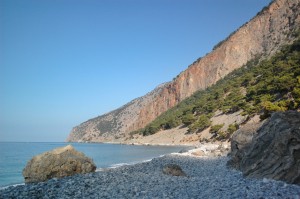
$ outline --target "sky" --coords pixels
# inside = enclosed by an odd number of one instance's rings
[[[0,141],[37,142],[63,142],[73,127],[87,120],[113,110],[136,98],[144,95],[162,83],[170,81],[197,59],[210,52],[216,44],[253,17],[265,6],[269,4],[270,0],[120,0],[0,0]]]

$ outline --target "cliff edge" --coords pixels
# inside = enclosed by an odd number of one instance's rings
[[[127,137],[130,132],[144,127],[165,111],[173,107],[186,98],[192,95],[195,91],[207,88],[234,70],[241,67],[249,61],[258,57],[266,57],[275,53],[281,46],[291,43],[294,39],[294,33],[299,28],[300,22],[299,10],[300,6],[300,0],[276,0],[266,7],[251,20],[245,24],[223,41],[218,44],[211,53],[193,63],[184,71],[177,76],[173,81],[160,85],[151,92],[142,97],[136,99],[132,101],[120,108],[104,115],[89,120],[73,128],[66,141],[73,142],[89,141],[98,142],[121,142]]]

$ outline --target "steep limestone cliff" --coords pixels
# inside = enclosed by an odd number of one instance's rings
[[[300,24],[300,0],[275,0],[268,7],[264,9],[255,17],[236,31],[214,48],[212,52],[192,64],[172,81],[161,85],[143,97],[134,100],[120,108],[107,114],[95,118],[87,121],[74,128],[67,139],[67,141],[75,142],[80,141],[97,141],[101,142],[118,141],[122,141],[130,132],[144,127],[162,113],[174,106],[184,99],[192,95],[195,91],[209,87],[235,69],[241,67],[250,60],[257,56],[261,56],[265,57],[271,55],[279,49],[282,45],[290,43],[293,39],[293,32],[298,29]]]

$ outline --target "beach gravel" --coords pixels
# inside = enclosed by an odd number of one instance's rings
[[[158,158],[156,158],[151,161],[133,165],[129,165],[88,174],[77,175],[60,179],[55,178],[48,181],[34,184],[21,185],[0,190],[0,198],[28,198],[32,199],[37,198],[110,198],[178,198],[180,199],[190,198],[283,198],[300,199],[300,186],[289,184],[279,181],[265,179],[261,180],[256,179],[244,178],[241,172],[226,167],[227,157],[220,157],[216,158],[208,157],[193,157],[173,154]],[[186,174],[186,176],[173,176],[163,174],[162,170],[166,164],[174,164],[179,165]]]

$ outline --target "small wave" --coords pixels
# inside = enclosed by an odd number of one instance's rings
[[[25,183],[21,183],[19,184],[15,184],[2,187],[0,187],[0,190],[2,190],[6,189],[10,187],[14,187],[22,185],[25,185]]]
[[[96,172],[100,171],[104,171],[108,169],[113,169],[123,166],[130,165],[132,164],[126,163],[117,163],[119,164],[114,164],[107,167],[102,168],[98,168],[97,167]]]
[[[141,161],[137,161],[129,163],[121,163],[113,164],[105,168],[98,168],[97,167],[96,172],[101,171],[103,171],[107,169],[113,169],[118,168],[123,166],[134,165],[140,163],[150,162],[153,158],[151,159],[143,160]],[[165,155],[160,155],[162,156],[158,156],[161,157]]]
[[[131,165],[128,163],[117,163],[119,164],[114,164],[109,167],[110,168],[117,168],[122,166]]]

